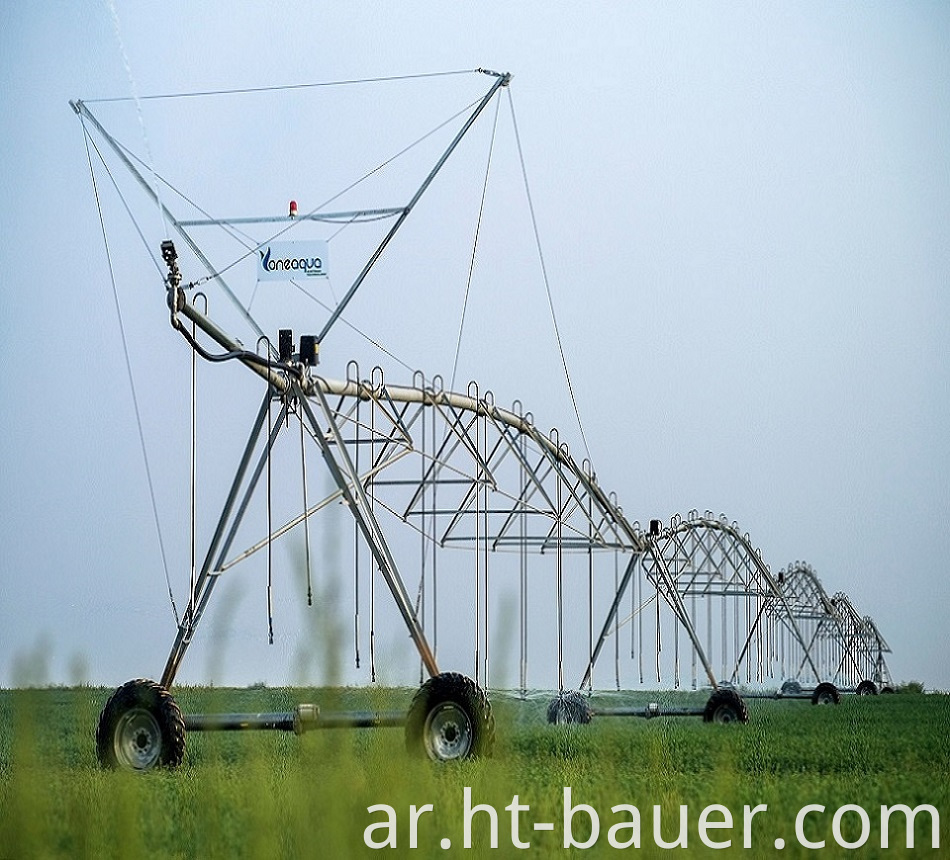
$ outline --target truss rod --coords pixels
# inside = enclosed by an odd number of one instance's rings
[[[329,425],[328,434],[335,444],[339,460],[334,455],[334,449],[322,432],[310,404],[297,383],[293,383],[293,389],[321,447],[326,464],[349,506],[351,512],[370,549],[428,672],[433,676],[439,675],[438,665],[426,638],[383,532],[376,518],[334,419],[333,413],[320,386],[315,386],[315,396]]]
[[[76,113],[90,121],[148,195],[172,224],[176,231],[184,240],[215,281],[219,284],[245,320],[252,328],[258,337],[265,337],[263,332],[248,311],[233,292],[195,242],[170,210],[163,203],[156,192],[127,156],[122,147],[105,129],[81,100],[69,102]]]
[[[256,445],[267,419],[271,391],[267,391],[253,425],[228,495],[196,582],[195,590],[201,596],[196,602],[193,596],[189,603],[189,611],[179,625],[178,631],[161,678],[161,683],[167,690],[172,685],[181,662],[217,581],[217,577],[211,575],[214,558],[223,539]],[[234,533],[233,529],[222,547],[222,553],[226,552]],[[252,478],[244,496],[253,491],[257,478]],[[240,511],[244,510],[247,505],[241,504]],[[259,476],[260,468],[254,473]]]
[[[319,334],[316,338],[317,343],[322,343],[332,327],[366,278],[372,268],[442,167],[483,110],[499,90],[510,82],[510,73],[498,76],[489,91],[483,98],[438,161],[365,265]]]
[[[255,216],[217,219],[211,218],[201,219],[181,220],[177,222],[181,227],[248,225],[274,223],[290,223],[304,221],[328,222],[337,221],[348,221],[365,217],[378,218],[395,216],[405,212],[405,207],[392,207],[388,208],[367,209],[327,213],[314,212],[290,216]]]
[[[640,561],[641,557],[640,553],[634,553],[629,560],[598,638],[589,660],[585,673],[579,685],[579,690],[590,686],[594,667],[599,657],[605,641],[616,618],[621,603],[634,572]]]

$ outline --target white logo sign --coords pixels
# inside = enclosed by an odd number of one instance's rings
[[[288,280],[298,278],[327,277],[328,243],[323,240],[308,240],[306,241],[291,241],[271,242],[258,249],[259,261],[257,269],[258,281]]]

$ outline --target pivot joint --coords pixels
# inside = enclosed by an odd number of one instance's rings
[[[175,291],[180,286],[182,278],[178,265],[178,258],[177,251],[172,240],[164,240],[161,244],[161,251],[163,259],[168,269],[167,282],[170,290]]]

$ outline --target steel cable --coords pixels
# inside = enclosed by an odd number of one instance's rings
[[[171,584],[166,552],[161,527],[151,470],[136,389],[115,274],[99,193],[89,147],[89,134],[83,122],[84,138],[88,164],[90,171],[110,277],[114,304],[119,325],[122,346],[144,464],[154,522],[156,530],[167,589],[177,627],[181,624]]]
[[[491,137],[480,202],[470,260],[470,264],[464,297],[450,385],[450,390],[454,390],[468,301],[472,282],[484,208],[496,135],[500,102],[496,101]]]
[[[256,93],[284,91],[385,82],[391,82],[477,73],[482,70],[465,69],[439,72],[396,76],[391,76],[298,84],[257,87],[156,94],[134,97],[110,97],[88,100],[88,103],[110,103],[136,100],[162,100],[249,94]]]
[[[542,247],[540,239],[540,235],[530,190],[521,142],[514,111],[513,99],[509,87],[508,98],[527,201],[539,258],[540,267],[550,310],[558,348],[568,388],[579,429],[587,457],[591,459],[591,454],[581,418],[571,379],[560,333]]]

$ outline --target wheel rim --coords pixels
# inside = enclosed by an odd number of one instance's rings
[[[474,740],[474,734],[470,718],[463,708],[452,702],[446,702],[439,705],[431,711],[426,720],[424,730],[424,741],[427,754],[432,760],[443,761],[465,758],[471,750]]]
[[[157,721],[150,711],[143,708],[132,708],[120,718],[114,734],[114,748],[117,762],[136,770],[145,770],[154,766],[159,761],[162,745],[161,730]]]
[[[834,704],[834,698],[832,694],[828,692],[824,692],[819,695],[818,700],[819,705],[827,705]]]

